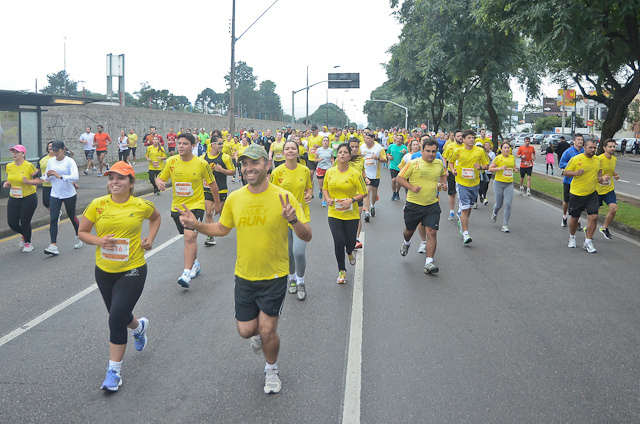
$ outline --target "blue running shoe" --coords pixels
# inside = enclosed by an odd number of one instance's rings
[[[448,220],[451,221],[455,220],[455,215],[452,211],[449,215]]]
[[[133,333],[134,340],[134,344],[137,351],[142,351],[145,347],[147,343],[147,339],[146,332],[148,328],[149,322],[148,318],[142,316],[139,320],[142,325],[142,329],[139,334]]]
[[[101,387],[101,389],[106,391],[113,392],[117,392],[119,388],[122,384],[122,379],[120,375],[113,368],[109,368],[107,372],[106,378]]]
[[[319,193],[319,199],[322,199],[322,190],[320,190]]]

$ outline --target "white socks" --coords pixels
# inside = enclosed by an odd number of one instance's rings
[[[463,231],[463,237],[465,235],[469,235],[469,232],[467,231]]]
[[[404,240],[404,245],[409,246],[411,245],[411,240],[408,241]]]
[[[432,257],[427,257],[426,260],[425,265],[427,265],[433,262],[434,261]]]
[[[142,330],[143,329],[143,325],[141,321],[139,321],[139,325],[134,329],[133,328],[133,333],[135,334],[139,334]]]
[[[122,362],[117,362],[109,360],[109,369],[112,369],[118,373],[116,374],[120,374],[121,372],[121,370]]]
[[[304,284],[304,276],[300,277],[296,276],[296,285]]]
[[[277,361],[273,364],[269,364],[267,361],[265,364],[265,371],[272,369],[278,369],[277,365]]]

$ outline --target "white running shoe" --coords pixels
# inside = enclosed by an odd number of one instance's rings
[[[195,278],[201,271],[201,268],[198,260],[196,259],[194,262],[192,269],[191,267],[190,275],[191,279]]]
[[[51,244],[48,248],[44,249],[44,253],[47,254],[54,256],[57,256],[59,253],[58,247],[55,245]]]
[[[262,349],[262,341],[260,335],[255,335],[257,336],[252,336],[250,339],[250,344],[253,352],[257,355],[261,353]]]
[[[472,242],[472,238],[471,237],[469,234],[464,234],[463,237],[463,244],[468,244]]]
[[[491,221],[492,223],[496,223],[497,219],[497,215],[492,213],[491,217]]]
[[[190,288],[189,284],[191,280],[191,273],[189,270],[185,270],[182,274],[178,281],[179,285],[185,288]]]
[[[281,389],[282,385],[281,381],[279,377],[279,371],[276,367],[276,369],[271,369],[265,370],[265,379],[264,392],[267,394],[277,394]]]
[[[596,253],[596,250],[591,241],[587,242],[585,241],[583,244],[583,248],[589,253]]]
[[[570,237],[568,244],[568,247],[571,248],[576,248],[576,239]]]
[[[79,249],[83,246],[83,242],[76,236],[75,238],[74,249]]]
[[[426,242],[421,242],[421,243],[417,251],[419,253],[426,253]]]
[[[33,251],[34,248],[32,244],[30,243],[24,243],[24,245],[22,251],[22,252],[26,252],[25,253]]]

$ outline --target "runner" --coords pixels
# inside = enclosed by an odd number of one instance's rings
[[[397,176],[397,183],[408,190],[407,199],[404,209],[405,230],[403,232],[404,241],[400,250],[402,256],[406,256],[411,244],[411,239],[418,225],[422,224],[426,229],[426,259],[424,270],[426,274],[438,273],[439,269],[434,263],[434,258],[437,242],[437,233],[441,211],[438,201],[438,191],[447,189],[446,172],[443,162],[435,157],[438,152],[438,141],[424,137],[422,143],[422,157],[411,160],[400,172]]]
[[[237,237],[237,258],[235,268],[235,315],[240,336],[251,341],[252,350],[257,354],[263,351],[266,362],[265,367],[264,393],[277,394],[282,388],[277,362],[280,340],[276,330],[287,289],[288,261],[287,237],[289,224],[298,238],[306,242],[311,241],[312,233],[301,206],[291,193],[270,183],[266,177],[270,162],[267,152],[260,146],[251,144],[239,158],[248,185],[231,193],[218,223],[201,223],[185,204],[180,212],[182,224],[186,227],[193,228],[210,236],[226,236],[235,226]],[[247,216],[247,210],[257,211],[253,216]],[[265,255],[267,251],[274,254]]]
[[[321,187],[322,189],[324,176],[327,170],[332,166],[334,162],[333,149],[329,147],[329,138],[324,136],[322,146],[316,149],[315,153],[316,173],[320,189]],[[326,208],[327,204],[323,198],[322,202],[322,206]],[[319,195],[322,200],[322,190]]]
[[[160,195],[160,191],[156,183],[156,179],[164,167],[164,162],[167,157],[165,150],[160,144],[159,138],[157,135],[152,138],[152,145],[147,146],[145,156],[148,162],[148,176],[153,188],[153,194]]]
[[[138,135],[135,133],[133,128],[131,128],[128,135],[127,136],[129,140],[129,147],[132,158],[132,165],[135,165],[137,157],[136,156]]]
[[[51,243],[48,248],[44,249],[44,253],[49,255],[56,256],[60,253],[57,246],[58,224],[60,216],[62,204],[64,203],[67,214],[74,228],[76,237],[75,238],[74,249],[78,249],[82,246],[82,242],[78,236],[79,221],[76,215],[77,194],[74,186],[74,182],[78,181],[79,177],[77,165],[73,159],[65,155],[65,147],[64,142],[57,140],[52,143],[51,148],[55,155],[52,159],[48,161],[45,173],[41,176],[41,180],[50,182],[52,185],[50,197],[50,235]]]
[[[549,142],[545,151],[546,173],[547,175],[549,172],[549,167],[551,167],[551,175],[554,175],[554,171],[553,166],[555,162],[554,157],[554,147],[553,142]]]
[[[380,144],[376,143],[372,134],[368,133],[364,135],[364,143],[360,147],[360,154],[364,157],[367,191],[364,201],[365,222],[369,222],[371,217],[375,217],[375,204],[378,199],[377,193],[380,181],[380,164],[387,161],[386,155]]]
[[[171,156],[175,155],[175,151],[177,136],[177,134],[175,133],[173,128],[170,128],[169,132],[166,136],[168,151],[169,155]]]
[[[560,160],[559,161],[559,167],[564,170],[571,159],[579,154],[584,152],[583,143],[584,145],[584,137],[580,134],[576,134],[574,138],[573,145],[569,147],[563,152]],[[567,227],[568,210],[570,198],[570,186],[573,179],[565,174],[564,173],[563,184],[563,188],[564,192],[562,208],[563,210],[563,216],[561,226],[563,227]],[[582,229],[578,221],[578,231],[582,231]]]
[[[121,370],[128,337],[127,328],[132,328],[136,351],[142,351],[147,343],[148,319],[143,317],[138,319],[132,312],[143,290],[147,273],[144,251],[151,249],[161,223],[161,216],[153,203],[133,196],[135,172],[132,166],[124,162],[117,162],[104,174],[109,177],[108,188],[111,194],[94,199],[85,210],[79,232],[81,240],[90,245],[96,245],[95,262],[95,279],[109,314],[110,341],[109,345],[110,357],[106,377],[100,389],[111,392],[117,391],[122,384]],[[149,237],[141,237],[142,224],[145,219],[149,220]],[[90,234],[95,224],[96,235]]]
[[[56,155],[51,148],[53,141],[49,141],[46,146],[46,150],[48,153],[41,157],[38,161],[36,167],[38,171],[40,177],[45,174],[46,170],[47,162]],[[43,180],[42,183],[42,198],[43,204],[49,211],[50,205],[51,183]]]
[[[316,167],[315,156],[315,152],[318,148],[322,146],[323,142],[323,136],[319,134],[317,125],[313,125],[311,128],[311,134],[307,138],[307,146],[309,153],[309,159],[310,165],[309,169],[312,171],[311,178],[313,188],[314,184],[314,180],[313,176],[315,173]],[[319,186],[319,196],[322,200],[320,193],[323,187]],[[312,197],[313,199],[313,192]]]
[[[492,173],[488,170],[481,173],[481,179],[479,191],[480,203],[487,205],[489,203],[486,197],[492,177]],[[496,156],[494,152],[491,149],[491,142],[487,141],[482,146],[487,156],[488,162],[491,163]]]
[[[515,157],[509,153],[510,147],[509,142],[503,142],[501,146],[501,154],[494,158],[489,167],[489,171],[495,173],[494,187],[495,197],[495,201],[492,212],[491,220],[494,224],[497,219],[497,214],[504,204],[502,232],[509,233],[508,223],[510,218],[513,195],[513,173],[518,171],[515,165]]]
[[[609,226],[615,217],[617,210],[617,199],[613,180],[619,180],[619,174],[615,172],[617,158],[614,156],[616,143],[614,139],[607,139],[604,144],[604,153],[598,156],[601,163],[602,173],[602,182],[597,187],[599,199],[599,207],[606,203],[609,209],[604,222],[599,230],[606,239],[613,239],[609,230]]]
[[[337,283],[342,284],[346,283],[345,249],[351,265],[355,265],[356,260],[353,253],[356,243],[358,224],[360,220],[360,213],[354,204],[363,199],[367,195],[367,190],[362,173],[354,167],[350,166],[351,152],[349,145],[343,143],[338,149],[337,165],[327,170],[323,183],[323,196],[328,206],[328,222],[333,237],[335,254],[338,266],[338,274]],[[358,143],[357,139],[352,139],[353,143]]]
[[[37,207],[37,197],[35,185],[39,184],[40,180],[34,179],[38,172],[35,166],[30,162],[25,160],[26,152],[26,148],[22,145],[15,145],[10,150],[14,161],[6,165],[6,180],[2,187],[10,189],[10,195],[7,205],[7,221],[10,228],[14,231],[22,235],[20,246],[23,252],[31,252],[33,248],[31,237],[32,235],[31,220]]]
[[[312,188],[309,168],[298,163],[298,145],[296,141],[300,136],[294,135],[291,140],[285,142],[284,151],[285,163],[274,169],[271,175],[271,183],[286,190],[291,193],[302,207],[305,216],[306,222],[310,222],[310,212],[308,203],[311,202]],[[288,231],[289,275],[289,294],[297,293],[298,300],[305,300],[306,296],[305,276],[306,266],[306,242],[298,237],[290,227]],[[329,137],[325,137],[327,145]],[[316,151],[316,159],[318,155],[318,151]]]
[[[94,156],[95,148],[94,140],[95,134],[91,132],[91,126],[86,126],[86,132],[80,136],[79,141],[83,144],[83,148],[87,162],[84,172],[87,176],[91,170],[97,170],[93,161]]]
[[[527,177],[527,185],[526,196],[531,196],[530,187],[531,189],[531,180],[534,161],[536,160],[535,149],[533,146],[530,146],[530,137],[524,137],[524,145],[519,147],[517,152],[516,157],[521,159],[520,168],[520,194],[525,195],[524,187],[523,185],[525,174]]]
[[[593,245],[592,240],[596,228],[599,205],[599,199],[597,189],[598,183],[602,184],[604,182],[602,178],[602,166],[599,158],[595,157],[596,143],[594,140],[590,139],[585,142],[584,152],[572,158],[565,169],[564,174],[568,177],[573,178],[570,185],[569,213],[572,216],[569,222],[570,236],[568,246],[570,248],[576,248],[576,243],[575,234],[577,230],[579,218],[582,212],[586,210],[588,216],[587,220],[586,237],[582,247],[589,253],[596,253],[596,249]]]
[[[360,154],[360,142],[356,137],[349,139],[348,143],[351,153],[349,161],[349,165],[358,171],[361,176],[362,174],[363,182],[366,177],[364,169],[364,158]],[[357,203],[358,207],[358,227],[356,239],[355,249],[359,249],[363,248],[363,245],[359,238],[361,232],[362,222],[361,218],[364,202],[361,198]],[[337,157],[334,161],[333,167],[337,167]]]
[[[211,169],[219,190],[220,208],[222,209],[226,200],[228,192],[227,183],[227,176],[235,175],[235,167],[229,155],[222,152],[223,144],[222,140],[216,132],[211,137],[210,148],[208,152],[200,157],[206,161]],[[213,223],[214,211],[214,199],[210,189],[205,180],[203,180],[203,184],[205,200],[205,223]],[[204,243],[205,246],[212,246],[216,244],[213,236],[208,236]]]
[[[125,133],[124,129],[120,131],[120,135],[118,139],[119,155],[119,161],[129,162],[128,158],[129,154],[129,143],[130,145],[129,139]]]
[[[178,154],[167,159],[164,168],[156,179],[156,186],[163,192],[166,188],[166,182],[172,180],[173,189],[172,210],[171,215],[180,234],[184,234],[184,269],[181,276],[178,280],[178,284],[185,288],[189,289],[191,279],[196,277],[202,271],[197,256],[197,232],[191,227],[184,227],[179,219],[180,215],[178,210],[180,206],[185,204],[190,208],[200,221],[204,218],[205,200],[203,186],[203,179],[209,186],[214,199],[214,213],[219,213],[221,209],[218,188],[210,168],[205,160],[192,155],[193,148],[196,144],[196,138],[191,134],[187,133],[180,135],[177,139],[177,146]]]
[[[455,150],[450,154],[449,170],[455,174],[459,203],[459,207],[461,211],[459,220],[460,232],[464,244],[472,243],[472,239],[468,231],[471,209],[478,196],[479,186],[479,175],[480,171],[488,169],[489,164],[485,153],[483,149],[474,145],[475,133],[471,130],[465,130],[462,135],[464,147]]]
[[[112,142],[112,141],[108,133],[103,132],[104,129],[102,125],[97,126],[98,133],[94,134],[94,144],[99,164],[99,172],[97,176],[100,177],[103,175],[103,166],[106,166],[107,171],[109,168],[108,161],[105,161],[104,159],[107,153],[107,148]]]
[[[449,160],[454,150],[459,148],[463,148],[462,130],[456,129],[453,133],[453,141],[445,145],[443,153],[443,156],[446,161],[447,171],[447,179],[449,211],[448,221],[452,221],[458,216],[460,216],[460,208],[457,214],[455,214],[455,202],[457,193],[455,177],[454,173],[450,171]]]
[[[395,142],[389,146],[387,151],[387,155],[389,159],[389,165],[391,180],[392,194],[391,201],[400,200],[399,189],[400,191],[400,186],[396,178],[400,171],[399,165],[405,155],[408,151],[407,147],[403,143],[403,138],[400,136],[395,136],[393,141]]]
[[[283,164],[285,160],[283,152],[285,140],[282,136],[282,132],[278,131],[276,133],[276,141],[272,143],[269,153],[269,160],[272,165],[272,170],[279,166]],[[241,178],[243,175],[241,172]]]
[[[249,146],[249,144],[246,136],[243,135],[241,139],[243,141],[237,146],[236,151],[236,161],[241,181],[243,186],[246,185],[246,181],[242,172],[241,166],[242,166],[240,161],[238,159],[244,152]],[[284,144],[283,142],[282,145]]]

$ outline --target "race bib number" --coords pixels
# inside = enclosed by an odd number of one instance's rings
[[[125,262],[129,260],[130,238],[113,238],[115,244],[113,248],[109,249],[101,248],[101,255],[102,259],[113,261],[118,261]]]
[[[316,147],[312,147],[313,148],[310,148],[309,152],[312,156],[313,155],[316,153]]]
[[[475,169],[473,168],[462,168],[462,178],[473,179],[475,178]]]
[[[375,159],[372,157],[369,157],[365,158],[365,164],[366,166],[370,166],[375,165]]]
[[[503,171],[503,176],[506,177],[513,177],[513,170],[511,169],[506,169],[504,170]]]
[[[11,197],[18,198],[22,198],[23,196],[23,194],[22,187],[11,187],[10,192]]]
[[[348,207],[344,208],[340,206],[341,202],[342,202],[348,199],[335,199],[335,204],[334,202],[335,208],[335,210],[340,212],[344,212],[353,210],[353,204],[350,204]]]
[[[279,161],[284,159],[283,153],[277,153],[274,155],[274,159]]]
[[[529,167],[533,166],[533,165],[532,161],[523,161],[521,165],[523,167]]]
[[[177,196],[185,197],[192,196],[193,194],[193,188],[191,183],[185,182],[179,182],[175,183],[175,192]]]
[[[152,161],[152,166],[157,167],[159,166],[159,161]]]

